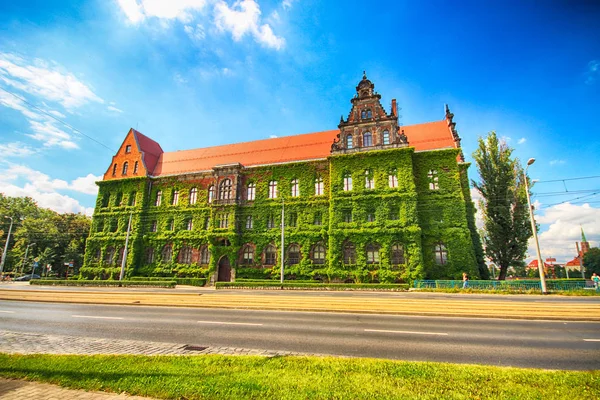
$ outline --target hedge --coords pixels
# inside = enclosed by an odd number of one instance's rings
[[[295,290],[327,290],[331,291],[342,290],[393,291],[405,291],[409,289],[409,284],[332,284],[316,283],[276,282],[265,281],[261,282],[216,282],[215,289],[228,289],[232,288],[243,289],[272,289]]]
[[[127,280],[138,282],[139,281],[174,281],[180,285],[203,286],[207,283],[205,278],[180,278],[158,277],[131,277]]]
[[[155,287],[174,288],[178,284],[174,280],[164,281],[136,281],[126,280],[122,281],[108,280],[44,280],[41,279],[37,280],[31,280],[30,285],[43,285],[66,286],[87,286],[110,287],[139,287],[144,286]]]

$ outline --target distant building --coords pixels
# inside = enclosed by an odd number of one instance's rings
[[[565,264],[565,268],[575,271],[581,271],[581,264],[583,260],[583,256],[589,251],[590,245],[585,236],[583,229],[581,227],[581,242],[576,242],[577,256]]]
[[[341,118],[337,129],[313,133],[166,153],[158,143],[133,129],[129,131],[101,181],[82,272],[85,277],[118,277],[130,215],[132,224],[127,261],[128,274],[147,276],[207,276],[214,281],[229,281],[239,277],[261,277],[278,270],[281,257],[280,226],[283,204],[285,208],[285,273],[298,277],[321,277],[338,280],[399,282],[422,278],[461,278],[463,271],[474,277],[480,276],[475,254],[482,254],[476,229],[467,171],[469,164],[464,162],[452,114],[446,105],[445,117],[439,121],[400,127],[396,99],[392,100],[389,112],[384,109],[372,82],[365,75],[356,88],[349,115]],[[190,127],[189,135],[213,135],[218,133]]]

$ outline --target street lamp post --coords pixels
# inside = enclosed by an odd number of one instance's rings
[[[528,182],[527,173],[527,168],[535,162],[535,158],[530,158],[527,163],[527,166],[524,171],[524,177],[527,199],[532,230],[534,238],[536,249],[537,254],[538,268],[540,279],[542,294],[547,294],[547,290],[545,278],[544,267],[542,260],[537,233],[537,229],[536,224],[534,218],[533,211],[530,198]]]
[[[8,234],[4,248],[4,249],[0,263],[0,275],[1,273],[2,275],[4,266],[10,238],[11,233],[13,224],[13,218],[8,216],[5,216],[6,219],[10,219],[11,221],[9,229]]]
[[[21,271],[21,275],[24,271],[24,267],[27,257],[29,247],[34,246],[37,244],[35,243],[30,243],[26,248],[25,256],[24,257],[22,266]]]

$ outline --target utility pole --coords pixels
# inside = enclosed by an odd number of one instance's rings
[[[123,280],[125,269],[127,257],[128,249],[128,243],[130,235],[131,226],[132,218],[133,213],[130,213],[127,232],[125,245],[121,266],[119,281]]]
[[[540,277],[541,288],[542,294],[547,294],[547,290],[546,283],[545,279],[544,266],[540,252],[539,243],[537,233],[537,227],[534,218],[533,211],[531,203],[528,184],[527,171],[528,167],[535,162],[535,158],[530,158],[527,163],[527,166],[524,171],[524,179],[529,211],[530,219],[532,227],[532,230],[536,247],[537,256],[538,264],[538,269]]]
[[[21,270],[21,274],[23,274],[24,270],[24,268],[27,257],[29,247],[34,246],[37,244],[35,243],[30,243],[26,248],[25,256],[24,257]]]
[[[4,249],[0,263],[0,276],[3,272],[3,270],[5,262],[7,252],[11,233],[13,224],[13,218],[8,216],[5,216],[6,219],[10,219],[11,221],[9,229],[8,234],[4,248]]]
[[[285,217],[284,208],[284,201],[282,197],[282,204],[281,225],[281,264],[280,279],[280,283],[283,284],[284,278],[284,257],[285,253],[284,248],[285,248],[284,235],[284,215]]]

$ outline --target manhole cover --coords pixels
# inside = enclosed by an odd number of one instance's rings
[[[181,349],[188,351],[203,351],[207,349],[209,347],[190,345],[186,345]]]

